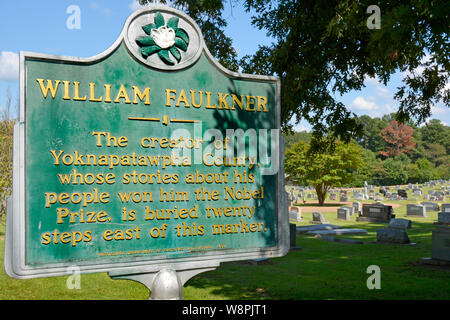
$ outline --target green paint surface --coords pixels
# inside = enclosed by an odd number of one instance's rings
[[[199,256],[207,252],[232,253],[236,250],[275,247],[277,236],[277,175],[260,175],[257,166],[251,169],[247,166],[208,166],[195,162],[194,149],[141,147],[141,138],[201,137],[209,129],[217,129],[225,137],[226,129],[256,130],[276,128],[275,117],[276,82],[232,79],[220,72],[203,54],[197,63],[184,70],[171,72],[156,71],[143,65],[132,58],[123,44],[107,58],[92,64],[79,64],[31,59],[26,61],[26,150],[26,210],[25,214],[26,232],[26,264],[38,267],[62,263],[75,263],[79,265]],[[249,112],[244,110],[206,109],[206,92],[211,92],[211,104],[219,106],[217,93],[267,97],[267,112]],[[242,216],[216,217],[210,208],[211,217],[207,216],[207,208],[243,207],[255,207],[254,217]],[[138,103],[114,102],[123,83],[131,102],[135,99],[132,86],[136,86],[142,91],[150,86],[150,106],[138,99]],[[112,167],[100,164],[102,154],[109,159],[126,155],[137,163],[144,157],[160,157],[158,165],[138,165],[126,162]],[[264,199],[234,200],[225,198],[225,187],[252,191],[264,189]],[[72,200],[62,197],[62,203],[45,204],[63,193],[86,195],[88,201],[95,191],[109,195],[101,202],[84,205],[82,198],[74,195]],[[196,170],[203,175],[214,174],[223,178],[226,174],[228,183],[186,183],[185,179],[188,174],[196,174]],[[175,106],[182,89],[191,102],[191,89],[196,91],[196,103],[199,103],[199,91],[203,91],[203,106],[199,108],[185,106],[183,102]],[[108,146],[105,137],[101,137],[102,146],[97,146],[97,136],[92,132],[108,132],[112,137],[127,137],[127,146]],[[49,92],[45,99],[36,79],[60,81],[54,100]],[[163,168],[163,161],[173,153],[190,158],[191,165],[169,165]],[[161,189],[166,192],[187,192],[188,201],[160,201]],[[173,210],[170,219],[146,220],[146,210]],[[204,188],[207,192],[219,191],[218,200],[197,201],[195,191]],[[77,183],[62,184],[59,178],[76,172],[86,178],[85,184]],[[74,222],[70,223],[70,214],[58,224],[58,210],[80,213],[81,208],[85,213],[85,222],[80,222],[80,217],[73,214]],[[114,174],[114,183],[91,183],[98,174]],[[221,224],[233,229],[233,233],[213,234],[213,225]],[[99,217],[106,222],[87,222],[87,212],[106,212]],[[254,173],[254,183],[235,182],[235,171],[244,177]],[[178,183],[158,182],[158,175],[178,176]],[[176,98],[166,107],[166,89],[177,90]],[[87,101],[74,101],[74,84],[79,81],[79,97],[87,96]],[[90,83],[95,83],[95,98],[103,98],[101,102],[90,102]],[[175,212],[183,209],[191,210],[191,216],[175,218]],[[213,149],[212,140],[201,143],[204,152],[208,147],[212,153],[223,151]],[[105,84],[111,84],[111,102],[105,102]],[[70,99],[64,99],[65,90],[63,81],[70,81],[69,90]],[[159,118],[161,121],[129,120],[129,117]],[[121,202],[118,192],[131,195],[129,202]],[[123,221],[124,211],[134,213],[135,219]],[[254,222],[261,232],[244,232]],[[116,236],[118,240],[104,240],[104,232],[111,229],[110,237]],[[171,119],[200,121],[195,123],[170,122]],[[143,202],[148,193],[152,194],[152,202]],[[135,175],[137,183],[123,178]],[[247,145],[247,156],[256,147]],[[52,152],[57,155],[61,154],[58,165]],[[153,176],[153,183],[144,182],[149,176]],[[87,165],[87,155],[91,155],[91,165]],[[169,122],[166,126],[162,122],[166,115]],[[124,233],[122,241],[118,229]],[[95,157],[98,165],[92,165]],[[226,99],[231,106],[231,98]]]

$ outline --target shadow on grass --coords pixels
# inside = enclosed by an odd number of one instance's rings
[[[195,294],[196,290],[208,290],[210,294],[225,299],[280,299],[284,300],[327,299],[450,299],[450,271],[446,268],[437,268],[419,264],[421,258],[431,256],[431,233],[435,227],[431,221],[418,221],[414,218],[411,229],[407,230],[410,240],[417,245],[403,245],[376,243],[376,230],[387,227],[388,223],[377,223],[350,221],[341,224],[346,228],[360,228],[368,231],[367,235],[343,235],[338,237],[362,240],[364,244],[350,244],[324,241],[308,235],[297,235],[297,245],[301,246],[303,250],[290,252],[284,257],[268,260],[271,262],[259,264],[244,262],[223,263],[217,270],[202,274],[189,281],[185,286],[187,295]],[[380,266],[382,274],[382,290],[368,290],[366,284],[368,278],[367,269],[371,264]]]

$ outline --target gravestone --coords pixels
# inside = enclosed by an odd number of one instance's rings
[[[344,202],[348,201],[348,195],[346,193],[342,193],[340,196],[340,197],[339,201]]]
[[[397,190],[398,197],[399,195],[402,198],[406,199],[408,198],[407,191],[403,189],[401,189]]]
[[[313,225],[301,226],[297,226],[296,228],[296,232],[299,233],[306,233],[310,231],[325,230],[342,229],[342,227],[337,225],[327,224],[315,224]]]
[[[443,203],[441,206],[441,211],[444,212],[450,212],[450,203]]]
[[[413,194],[416,196],[421,196],[422,194],[422,190],[420,189],[413,189]]]
[[[425,206],[424,205],[412,204],[407,204],[406,211],[406,215],[409,216],[427,217],[426,213],[427,211]]]
[[[349,213],[351,217],[355,212],[354,207],[353,209],[353,205],[351,206],[342,206],[339,208],[345,208],[349,210]]]
[[[342,207],[337,209],[337,219],[348,220],[350,220],[350,211],[348,207]]]
[[[450,212],[440,212],[438,215],[438,221],[435,225],[435,229],[432,232],[432,259],[445,261],[450,262]]]
[[[438,224],[444,224],[449,225],[450,223],[450,212],[440,212],[438,215]]]
[[[350,235],[365,234],[369,233],[365,229],[347,228],[342,228],[342,229],[322,230],[313,231],[309,231],[305,234],[312,235]]]
[[[352,203],[353,209],[354,214],[358,214],[359,215],[362,211],[362,206],[361,202],[354,202]]]
[[[320,212],[312,212],[312,221],[310,221],[310,223],[317,224],[328,224],[328,222]]]
[[[331,193],[330,196],[330,200],[337,200],[337,194],[335,193]]]
[[[411,242],[407,234],[406,229],[411,228],[411,221],[406,219],[391,219],[387,228],[381,229],[376,229],[377,235],[377,241],[383,243],[402,244],[406,244]]]
[[[412,226],[412,221],[407,219],[399,218],[394,218],[389,222],[389,226],[390,228],[406,230],[406,229],[410,229]]]
[[[439,204],[435,202],[425,201],[427,202],[421,202],[421,203],[426,209],[426,211],[439,211]]]
[[[293,206],[289,207],[289,220],[295,222],[301,222],[303,221],[302,216],[301,208],[300,208],[296,206]]]
[[[373,204],[362,204],[362,213],[356,219],[357,221],[361,221],[380,222],[389,223],[391,219],[395,217],[392,206],[386,205],[379,203]]]
[[[290,236],[290,251],[298,250],[302,248],[298,246],[297,247],[296,240],[296,224],[291,223],[289,224]]]
[[[363,193],[362,193],[359,191],[355,191],[353,194],[353,198],[356,200],[365,200],[364,197]]]

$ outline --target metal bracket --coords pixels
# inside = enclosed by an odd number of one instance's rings
[[[215,270],[219,265],[219,263],[215,262],[202,267],[196,267],[189,269],[176,270],[173,268],[163,268],[157,271],[131,274],[125,274],[109,273],[110,277],[115,280],[129,280],[136,281],[146,286],[149,290],[151,294],[150,295],[149,300],[183,300],[183,286],[191,278],[200,273]]]

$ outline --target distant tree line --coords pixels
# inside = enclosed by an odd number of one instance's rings
[[[358,123],[362,125],[363,129],[361,137],[351,142],[360,146],[359,152],[363,165],[352,171],[353,179],[344,185],[348,186],[362,186],[365,181],[374,185],[396,185],[410,183],[422,183],[434,179],[450,179],[450,128],[439,120],[433,119],[420,127],[411,122],[403,124],[396,122],[393,114],[373,118],[366,115],[357,118]],[[308,144],[311,140],[313,134],[303,131],[285,135],[286,150],[294,147],[297,143],[302,142]],[[292,153],[286,152],[287,156]]]
[[[8,196],[12,193],[12,168],[13,146],[13,130],[15,122],[14,116],[17,112],[12,105],[11,91],[10,93],[9,87],[6,92],[6,105],[0,112],[0,216],[6,213],[6,204]]]

